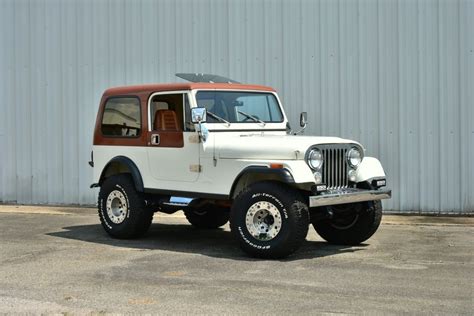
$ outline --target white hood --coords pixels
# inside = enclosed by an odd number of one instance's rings
[[[265,159],[288,160],[303,159],[307,150],[310,146],[321,144],[337,144],[348,143],[361,145],[357,142],[336,137],[297,136],[293,135],[263,135],[259,134],[247,135],[231,135],[224,133],[228,135],[219,135],[216,139],[216,150],[220,158],[229,159]]]

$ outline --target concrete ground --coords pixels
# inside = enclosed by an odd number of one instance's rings
[[[169,215],[156,214],[149,235],[139,240],[114,240],[108,237],[100,225],[94,209],[82,208],[9,206],[3,204],[0,208],[0,313],[19,312],[50,313],[128,313],[191,314],[350,314],[375,313],[472,314],[474,310],[473,298],[474,218],[453,218],[398,216],[386,216],[378,232],[366,244],[356,247],[333,246],[322,241],[311,228],[304,245],[296,254],[286,260],[276,261],[259,260],[246,257],[231,238],[228,225],[223,230],[201,231],[189,226],[181,214]]]

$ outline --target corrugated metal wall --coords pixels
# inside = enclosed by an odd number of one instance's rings
[[[368,154],[380,158],[389,177],[389,184],[393,189],[393,199],[385,203],[386,209],[419,212],[473,212],[474,205],[474,73],[474,1],[422,0],[394,1],[251,1],[36,1],[0,0],[0,120],[0,200],[24,203],[94,203],[95,192],[87,188],[92,179],[88,161],[96,111],[102,91],[111,86],[150,82],[175,82],[174,72],[204,72],[226,75],[244,82],[270,85],[278,89],[294,126],[300,111],[308,110],[310,122],[307,134],[339,135],[359,140],[366,146]]]

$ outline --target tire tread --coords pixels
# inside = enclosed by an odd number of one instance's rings
[[[98,197],[98,212],[101,223],[104,228],[109,235],[115,238],[122,239],[130,239],[139,237],[143,235],[148,231],[153,219],[153,212],[149,211],[145,206],[145,200],[141,193],[137,192],[134,186],[131,176],[128,174],[118,174],[106,178],[101,187]],[[127,221],[115,226],[115,230],[108,227],[106,220],[102,215],[101,206],[102,201],[107,198],[109,186],[111,190],[118,183],[125,191],[129,204],[129,211],[133,209],[133,213]]]
[[[380,225],[382,218],[382,205],[380,201],[373,201],[365,204],[365,209],[361,212],[366,212],[353,227],[344,230],[340,230],[331,226],[330,220],[326,220],[315,222],[314,221],[313,226],[317,233],[324,239],[330,243],[341,245],[357,245],[369,239],[376,232]]]
[[[231,212],[230,220],[231,230],[235,237],[239,242],[243,250],[252,256],[261,258],[276,259],[287,257],[298,249],[304,241],[308,232],[309,220],[309,214],[307,206],[299,192],[278,182],[270,181],[256,183],[244,188],[237,196],[234,201]],[[243,241],[238,230],[239,213],[247,210],[239,209],[241,202],[251,197],[252,191],[270,193],[278,197],[292,215],[293,219],[292,222],[293,224],[291,236],[283,245],[267,250],[257,249],[248,245],[245,241]]]

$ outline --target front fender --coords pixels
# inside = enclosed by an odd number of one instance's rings
[[[356,182],[363,182],[375,178],[385,178],[386,176],[382,166],[379,160],[373,157],[364,157],[361,163],[358,167],[356,171]]]
[[[284,164],[287,169],[289,169],[295,181],[295,183],[299,184],[308,183],[314,183],[314,179],[313,172],[306,162],[303,160],[294,160],[290,161],[285,161]]]

